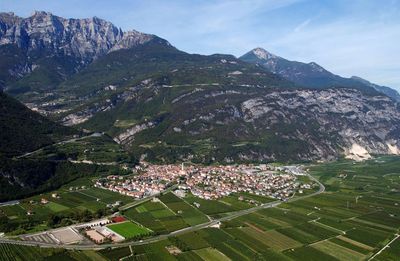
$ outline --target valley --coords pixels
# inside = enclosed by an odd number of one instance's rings
[[[183,51],[157,35],[131,30],[126,31],[101,18],[66,18],[43,11],[35,11],[30,16],[21,17],[13,13],[0,12],[0,260],[79,260],[200,260],[316,260],[397,260],[400,252],[400,95],[395,89],[373,83],[358,76],[344,77],[329,71],[315,62],[292,61],[257,47],[240,56],[221,53],[205,55]]]
[[[137,258],[157,259],[161,255],[169,260],[198,258],[208,260],[209,255],[229,259],[251,259],[256,257],[271,256],[279,260],[318,260],[322,255],[331,260],[364,260],[374,256],[374,261],[396,254],[400,222],[398,210],[400,185],[398,169],[399,161],[397,157],[380,157],[358,163],[346,159],[332,163],[308,165],[304,166],[320,185],[319,190],[314,190],[303,195],[298,194],[285,202],[245,193],[241,202],[237,196],[230,196],[215,200],[204,200],[188,194],[180,198],[170,192],[157,195],[119,212],[124,218],[121,225],[131,221],[152,231],[149,235],[143,234],[143,239],[111,244],[105,243],[95,246],[87,243],[77,244],[65,244],[44,242],[16,241],[1,239],[2,245],[12,248],[10,244],[27,245],[54,246],[53,253],[68,256],[82,256],[93,255],[109,260],[130,256]],[[76,192],[67,190],[59,193],[61,204],[67,205],[68,193],[76,194],[80,191],[90,196],[95,190],[89,186]],[[114,197],[101,198],[102,202],[112,202],[124,196],[113,191],[106,194],[113,193]],[[106,195],[101,188],[96,197]],[[133,198],[127,197],[123,204],[129,203]],[[34,246],[30,246],[32,252],[38,254]],[[104,249],[94,252],[90,249],[100,248]],[[69,250],[58,250],[60,246]],[[308,176],[298,176],[304,180]],[[391,247],[385,248],[388,243]],[[250,206],[255,203],[260,205]]]

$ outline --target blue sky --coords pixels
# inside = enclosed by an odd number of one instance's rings
[[[185,1],[163,0],[115,0],[111,1],[101,0],[0,0],[0,11],[11,11],[26,18],[35,10],[45,10],[64,17],[82,18],[96,16],[110,21],[124,30],[135,29],[143,32],[155,34],[166,39],[178,48],[186,52],[203,54],[228,53],[239,56],[256,47],[262,47],[275,54],[291,60],[309,62],[314,61],[336,74],[348,77],[356,75],[376,83],[400,89],[400,0],[266,0],[262,1],[256,0],[189,0]]]

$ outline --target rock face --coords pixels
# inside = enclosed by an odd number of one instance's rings
[[[37,12],[29,18],[21,18],[9,13],[0,13],[0,69],[0,86],[6,84],[7,90],[43,114],[50,115],[65,125],[76,125],[80,128],[101,132],[105,132],[140,158],[145,155],[151,160],[167,161],[190,160],[198,162],[269,161],[275,160],[282,161],[332,159],[342,156],[358,159],[368,158],[371,154],[400,154],[400,105],[384,94],[374,85],[359,79],[346,79],[331,73],[315,63],[292,62],[258,48],[238,59],[233,56],[217,54],[208,56],[185,53],[171,46],[166,40],[136,31],[124,32],[108,22],[95,17],[88,19],[64,19],[45,12]]]
[[[85,19],[67,19],[59,17],[47,12],[35,12],[32,16],[24,19],[16,16],[12,13],[0,13],[0,45],[13,44],[26,51],[41,50],[46,50],[46,52],[59,53],[80,58],[81,62],[87,63],[111,51],[132,47],[152,40],[155,36],[133,31],[124,32],[109,22],[96,17]]]
[[[288,125],[297,126],[297,130],[291,133],[288,137],[304,139],[315,147],[311,154],[337,155],[337,151],[341,151],[348,155],[356,155],[357,159],[368,158],[370,154],[398,154],[399,140],[400,113],[397,106],[389,98],[382,96],[367,97],[357,90],[341,89],[330,89],[326,90],[300,90],[283,92],[279,93],[275,92],[258,98],[248,100],[242,103],[242,109],[245,121],[259,125],[270,126],[282,122]],[[314,128],[306,127],[302,122],[313,124]]]
[[[167,41],[156,36],[133,31],[124,32],[109,22],[96,17],[84,19],[66,19],[47,12],[35,12],[32,16],[25,18],[18,17],[11,13],[0,13],[0,69],[0,89],[4,89],[15,95],[22,93],[40,91],[52,89],[72,75],[85,68],[95,60],[117,50],[132,48],[143,45],[154,40],[169,45]],[[22,78],[32,75],[36,69],[35,75],[31,78],[18,83]]]
[[[320,89],[285,89],[277,90],[252,86],[228,86],[204,85],[200,88],[194,86],[173,95],[170,92],[173,87],[152,82],[136,88],[130,88],[118,95],[113,106],[106,114],[110,116],[110,128],[115,130],[114,122],[119,119],[124,120],[128,114],[136,121],[135,125],[122,128],[113,134],[114,140],[141,155],[152,155],[166,161],[178,158],[182,160],[190,159],[205,162],[209,156],[211,162],[215,160],[229,162],[235,161],[304,160],[330,160],[343,156],[356,160],[368,159],[372,154],[387,154],[398,155],[400,151],[400,111],[398,105],[385,95],[366,95],[359,90],[342,88]],[[98,118],[95,113],[88,113],[86,126],[91,126],[101,118],[102,123],[109,121],[104,117]],[[155,112],[147,115],[147,122],[135,115],[142,110]],[[76,113],[94,112],[94,108],[90,106]],[[98,108],[104,107],[108,101],[104,101]],[[163,115],[158,114],[163,110]]]
[[[400,96],[397,91],[388,87],[376,85],[358,77],[345,78],[338,75],[333,74],[314,62],[306,63],[294,61],[291,61],[270,53],[262,48],[256,48],[238,58],[247,62],[261,65],[269,71],[279,75],[291,81],[303,86],[315,88],[340,87],[348,87],[357,88],[361,90],[376,91],[384,94],[392,98],[397,101],[400,101]]]

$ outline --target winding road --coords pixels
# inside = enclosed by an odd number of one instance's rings
[[[25,241],[15,240],[4,238],[0,238],[0,244],[3,243],[28,246],[35,246],[47,248],[62,248],[72,250],[98,250],[108,248],[124,247],[128,246],[141,245],[152,243],[166,239],[171,236],[174,236],[198,230],[219,224],[221,222],[231,220],[238,217],[254,212],[258,210],[275,207],[285,202],[281,201],[275,201],[267,203],[255,207],[243,210],[228,213],[228,215],[221,218],[216,219],[200,224],[189,227],[166,234],[156,236],[148,238],[143,240],[130,242],[114,243],[104,244],[100,245],[92,244],[83,245],[75,244],[67,244],[45,243],[33,241]],[[319,184],[319,190],[311,194],[305,195],[300,197],[290,198],[286,202],[292,202],[300,200],[317,195],[325,191],[325,186],[315,178],[308,174],[307,175],[309,178]]]

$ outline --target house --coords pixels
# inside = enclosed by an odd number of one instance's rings
[[[123,217],[121,216],[116,216],[112,218],[112,222],[117,223],[123,222],[127,220]]]

